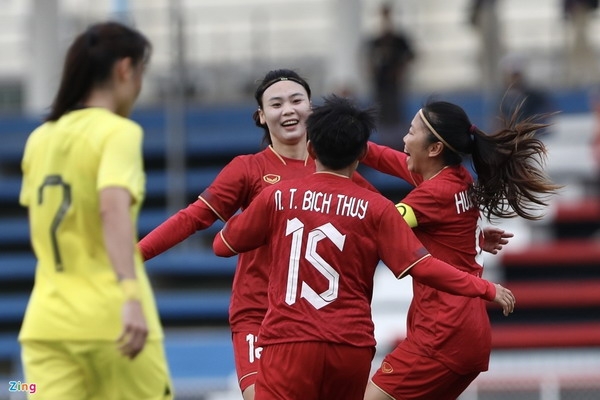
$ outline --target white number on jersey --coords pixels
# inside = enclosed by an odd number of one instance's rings
[[[333,301],[338,297],[339,283],[339,273],[320,256],[317,251],[317,245],[321,240],[328,239],[342,252],[346,236],[341,234],[331,223],[327,223],[316,228],[308,233],[306,251],[304,257],[315,269],[325,277],[329,281],[328,289],[319,294],[306,282],[302,282],[300,297],[305,299],[318,310]],[[304,224],[296,218],[287,221],[286,236],[292,235],[292,240],[288,271],[288,275],[286,293],[286,304],[293,305],[296,301],[299,282],[299,270],[302,244],[304,232]]]

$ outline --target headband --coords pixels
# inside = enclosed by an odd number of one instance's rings
[[[448,143],[442,137],[433,127],[426,118],[421,108],[418,113],[420,117],[425,124],[428,128],[436,137],[438,139],[447,147],[452,151],[455,153],[460,154],[457,150]]]
[[[261,92],[263,93],[271,86],[276,83],[283,81],[292,81],[297,83],[304,87],[307,91],[308,92],[310,98],[310,89],[307,88],[307,83],[297,78],[293,77],[280,77],[272,80],[263,85]]]

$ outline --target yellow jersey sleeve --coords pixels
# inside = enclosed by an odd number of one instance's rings
[[[142,145],[142,131],[140,127],[128,121],[123,121],[121,129],[113,130],[106,139],[100,162],[98,173],[97,189],[99,191],[106,187],[115,186],[126,188],[130,193],[135,203],[139,203],[144,198],[145,177],[143,170]]]

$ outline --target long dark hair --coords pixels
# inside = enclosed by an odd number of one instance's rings
[[[289,69],[278,69],[269,71],[264,77],[256,89],[254,96],[260,110],[263,106],[262,97],[267,88],[278,82],[288,80],[295,82],[301,85],[306,91],[310,101],[311,95],[311,90],[308,82],[294,71]],[[272,144],[272,142],[267,125],[261,123],[258,110],[253,113],[252,117],[255,122],[256,126],[264,130],[263,142],[270,144]]]
[[[487,134],[472,124],[464,110],[457,105],[448,102],[436,101],[426,104],[422,109],[423,114],[437,135],[441,136],[442,141],[430,130],[430,143],[441,141],[445,144],[442,156],[445,165],[456,165],[461,163],[464,155],[471,155],[474,168],[478,179],[471,189],[471,195],[480,209],[488,219],[492,216],[503,218],[518,216],[531,220],[540,219],[539,206],[547,206],[548,196],[560,188],[547,177],[543,170],[547,152],[544,143],[536,136],[536,132],[549,126],[549,124],[536,122],[543,116],[533,116],[519,122],[518,108],[509,119],[504,121],[504,127],[493,134]]]
[[[113,65],[118,60],[129,57],[135,66],[148,60],[151,52],[151,45],[148,39],[138,31],[116,22],[105,22],[90,26],[87,30],[75,38],[66,55],[60,85],[49,114],[46,118],[47,121],[56,121],[64,114],[80,105],[90,93],[94,85],[102,83],[109,79]]]

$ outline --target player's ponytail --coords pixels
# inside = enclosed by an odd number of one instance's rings
[[[538,123],[536,116],[517,123],[516,112],[505,127],[490,135],[480,132],[476,136],[474,143],[473,164],[478,177],[477,182],[473,188],[472,192],[480,208],[488,217],[493,216],[503,218],[517,216],[531,220],[536,220],[541,218],[540,208],[548,205],[548,196],[561,187],[553,183],[546,175],[544,171],[547,150],[544,144],[535,134],[541,130],[548,127],[548,124]]]
[[[106,82],[110,77],[112,68],[116,61],[130,57],[135,65],[148,60],[151,50],[151,44],[140,32],[116,22],[107,22],[93,25],[78,36],[70,46],[66,55],[60,84],[49,114],[46,118],[47,121],[56,121],[64,114],[76,108],[81,107],[94,86]]]
[[[505,122],[505,127],[490,136],[472,124],[462,108],[452,103],[438,101],[429,103],[419,111],[424,123],[431,133],[429,139],[431,143],[439,141],[445,145],[442,154],[444,165],[459,165],[465,155],[471,155],[477,179],[471,190],[471,195],[481,211],[489,218],[493,216],[503,218],[517,216],[532,220],[542,218],[538,208],[547,205],[547,197],[561,187],[553,184],[543,171],[546,153],[545,144],[535,136],[538,131],[547,128],[549,124],[537,123],[537,116],[517,123],[519,110],[516,110],[511,119]]]

